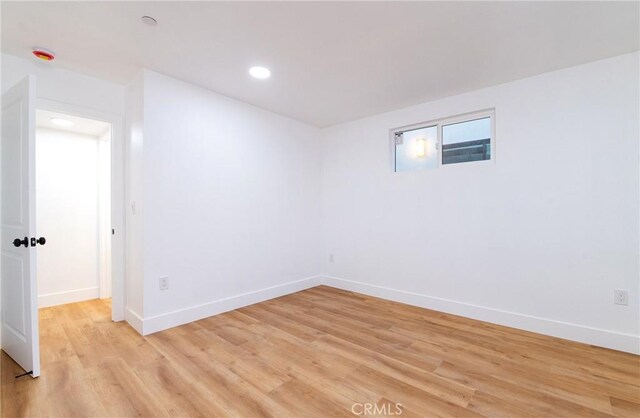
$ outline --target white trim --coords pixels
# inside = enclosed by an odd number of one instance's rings
[[[146,335],[195,321],[229,311],[314,287],[322,283],[320,276],[315,276],[271,287],[202,304],[142,319],[136,314],[128,309],[127,310],[130,315],[127,315],[126,320],[139,332],[143,335]]]
[[[125,312],[124,303],[125,299],[124,244],[125,231],[124,214],[124,156],[123,152],[124,134],[124,123],[121,115],[44,98],[38,98],[36,108],[40,109],[60,112],[103,121],[111,124],[111,226],[117,233],[111,237],[111,268],[112,278],[111,282],[112,292],[112,320],[119,321],[125,319]]]
[[[612,349],[640,355],[640,336],[601,329],[497,309],[441,298],[349,280],[332,277],[324,276],[323,284],[340,289],[347,290],[402,303],[488,322],[565,339]]]
[[[317,286],[324,285],[402,303],[528,331],[588,344],[636,354],[640,354],[640,336],[601,329],[482,306],[380,286],[328,276],[315,276],[304,279],[206,303],[146,318],[144,318],[127,307],[125,317],[128,323],[142,335],[146,335],[261,302]]]
[[[130,308],[126,306],[125,311],[125,318],[124,316],[125,321],[135,329],[138,333],[143,334],[143,320],[141,316]]]
[[[38,297],[38,307],[42,308],[77,302],[99,298],[99,287],[90,287],[92,288],[87,288],[40,295]]]
[[[98,280],[100,291],[99,297],[103,300],[112,296],[111,288],[112,276],[111,272],[112,264],[111,253],[112,249],[111,218],[111,149],[112,127],[108,132],[99,137],[97,141],[98,143],[97,168],[98,176],[97,198],[98,204]]]

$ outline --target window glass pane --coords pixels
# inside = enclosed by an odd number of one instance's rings
[[[436,168],[438,164],[437,157],[436,143],[437,139],[437,126],[423,128],[407,131],[397,134],[395,138],[396,143],[395,148],[395,172],[418,170],[430,168]]]
[[[491,121],[490,117],[478,119],[443,126],[442,131],[443,140],[442,155],[442,163],[447,164],[485,160],[489,160],[491,156],[490,142],[491,140]]]

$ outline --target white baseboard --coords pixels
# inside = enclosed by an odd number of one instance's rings
[[[99,298],[99,287],[93,287],[91,288],[79,289],[68,291],[46,294],[38,296],[38,307],[42,308],[77,302]]]
[[[134,328],[139,333],[143,335],[143,320],[141,316],[130,308],[126,306],[124,318],[126,322]]]
[[[506,326],[588,344],[636,354],[640,354],[640,336],[622,333],[497,309],[380,286],[333,277],[314,276],[304,279],[194,306],[151,317],[144,318],[127,307],[125,311],[125,320],[142,335],[146,335],[215,315],[324,284],[328,286],[389,300]]]
[[[243,294],[218,300],[155,316],[143,318],[128,309],[125,318],[131,325],[143,335],[146,335],[229,311],[296,292],[320,285],[321,281],[320,275]]]
[[[475,305],[461,302],[359,282],[332,277],[323,276],[322,283],[328,286],[416,306],[515,328],[584,343],[640,355],[640,336],[622,333],[544,318]]]

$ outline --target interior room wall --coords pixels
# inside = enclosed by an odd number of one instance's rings
[[[142,260],[143,256],[142,205],[142,176],[143,162],[142,158],[144,133],[143,128],[144,119],[143,84],[143,77],[142,72],[127,86],[126,101],[126,119],[125,128],[126,134],[125,157],[125,177],[126,181],[125,208],[126,232],[126,250],[125,315],[126,320],[138,331],[142,333],[143,301],[143,267]]]
[[[136,200],[138,214],[144,211],[143,221],[144,333],[150,332],[315,285],[319,267],[320,165],[318,129],[175,79],[144,70],[144,137],[142,169],[142,200]],[[160,290],[160,278],[168,278],[168,290]]]
[[[58,66],[32,59],[28,60],[8,54],[2,54],[1,70],[2,92],[11,87],[30,74],[35,75],[37,79],[37,94],[39,98],[57,101],[77,106],[95,109],[120,115],[124,115],[124,102],[125,86],[75,72],[62,69]]]
[[[38,247],[37,268],[38,294],[39,308],[97,298],[99,294],[98,256],[99,172],[97,165],[99,156],[98,149],[99,142],[98,137],[42,128],[36,130],[36,223],[38,227],[38,235],[47,238],[46,246]]]
[[[328,128],[322,131],[322,194],[323,268],[328,284],[475,318],[628,351],[639,352],[639,107],[638,52],[508,83]],[[496,135],[495,161],[456,164],[438,169],[399,173],[393,173],[389,130],[397,127],[495,107]],[[629,289],[629,306],[614,305],[614,289]]]

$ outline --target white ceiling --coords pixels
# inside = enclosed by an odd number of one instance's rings
[[[44,46],[56,52],[58,58],[51,64],[122,83],[127,83],[139,69],[144,67],[200,85],[241,100],[319,126],[326,126],[458,93],[637,50],[639,46],[639,2],[234,2],[10,2],[2,1],[2,52],[29,58],[31,46]],[[271,79],[263,81],[250,78],[246,71],[252,65],[265,65],[273,71]],[[155,28],[140,22],[141,15],[151,15],[160,22]]]
[[[90,119],[68,114],[46,110],[38,109],[36,113],[36,126],[42,128],[52,129],[60,131],[76,133],[90,136],[99,137],[109,132],[111,125],[106,122]],[[57,118],[66,119],[74,124],[70,126],[60,126],[55,124],[50,120],[53,118]]]

